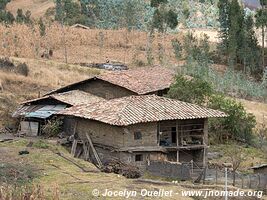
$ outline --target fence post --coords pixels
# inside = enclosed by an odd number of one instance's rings
[[[251,188],[251,176],[249,174],[249,188]]]
[[[225,168],[225,200],[228,200],[228,196],[227,187],[227,168]]]
[[[258,188],[260,188],[260,184],[261,180],[260,178],[260,174],[258,174]]]
[[[218,183],[218,167],[216,165],[216,186]]]

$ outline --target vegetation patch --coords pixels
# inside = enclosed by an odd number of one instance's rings
[[[33,179],[37,177],[37,175],[35,172],[35,168],[29,164],[25,164],[15,163],[16,164],[10,163],[6,163],[4,162],[0,164],[0,180],[1,184],[6,183],[4,184],[13,185],[24,185],[30,183]]]

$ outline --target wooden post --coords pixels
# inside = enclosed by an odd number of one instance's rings
[[[89,144],[91,147],[94,155],[98,164],[98,165],[100,168],[104,166],[103,165],[98,155],[96,150],[93,145],[92,141],[88,133],[86,133],[86,136],[89,142]]]
[[[218,168],[216,166],[216,186],[218,183]]]
[[[178,127],[178,120],[176,120],[176,140],[177,154],[177,162],[179,162],[179,148],[178,150],[179,146],[179,140]]]
[[[207,161],[207,154],[206,156],[207,152],[208,138],[208,119],[204,119],[204,128],[203,132],[204,136],[203,143],[204,147],[203,156],[203,166],[206,167]]]
[[[75,139],[74,140],[72,145],[71,154],[74,158],[75,156],[76,150],[78,141]]]
[[[258,188],[260,188],[260,184],[261,180],[260,178],[260,174],[258,174]]]

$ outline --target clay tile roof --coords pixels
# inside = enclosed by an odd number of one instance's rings
[[[164,67],[142,67],[138,68],[120,71],[108,71],[98,76],[92,77],[60,88],[49,92],[45,95],[49,95],[55,93],[64,91],[69,90],[74,86],[83,84],[96,79],[99,79],[127,89],[139,95],[151,93],[156,91],[165,89],[169,88],[174,80],[175,76],[175,71],[171,69]]]
[[[62,93],[54,94],[47,96],[46,96],[23,102],[22,103],[22,104],[31,103],[41,100],[50,99],[54,99],[67,104],[72,105],[76,105],[93,103],[99,101],[104,101],[104,99],[102,98],[89,93],[84,92],[79,90],[73,90],[66,92]]]
[[[175,73],[173,70],[167,68],[159,67],[141,67],[143,68],[139,68],[121,71],[117,71],[107,72],[102,75],[98,76],[98,78],[116,85],[118,85],[134,92],[138,94],[146,94],[160,90],[164,89],[169,88],[173,81],[174,81]]]
[[[98,121],[112,125],[121,126],[125,126],[133,124],[149,122],[161,121],[165,120],[188,119],[207,118],[212,117],[224,117],[228,115],[220,111],[215,110],[206,108],[193,104],[158,96],[154,95],[144,95],[142,96],[132,96],[109,100],[110,101],[100,101],[96,103],[92,104],[81,105],[72,107],[60,112],[59,114],[66,115],[74,116]]]

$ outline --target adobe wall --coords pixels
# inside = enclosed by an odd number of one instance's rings
[[[151,123],[131,125],[132,126],[124,127],[112,126],[107,124],[96,121],[77,118],[76,131],[82,140],[86,140],[86,132],[90,135],[93,142],[98,143],[105,145],[121,148],[124,147],[151,146],[157,146],[157,123]],[[142,139],[136,140],[134,138],[134,132],[140,131],[142,135]]]
[[[157,122],[154,122],[150,123],[142,123],[129,126],[124,128],[125,136],[124,134],[125,142],[125,146],[131,147],[142,146],[157,146]],[[135,140],[134,135],[135,132],[140,132],[142,136],[142,138],[137,140]]]
[[[87,141],[86,134],[87,133],[88,133],[92,139],[93,143],[97,143],[109,146],[111,146],[119,148],[124,146],[123,128],[121,127],[113,126],[103,123],[97,121],[89,120],[79,118],[77,119],[76,120],[76,132],[82,141],[83,140]]]
[[[82,84],[74,87],[76,88],[74,89],[78,89],[95,95],[106,99],[111,99],[118,98],[126,96],[135,95],[135,93],[122,87],[115,85],[111,84],[111,83],[100,80],[96,79],[98,80],[93,80],[87,83]]]

